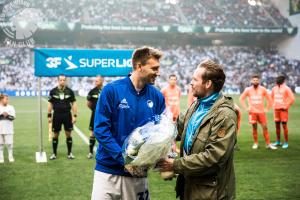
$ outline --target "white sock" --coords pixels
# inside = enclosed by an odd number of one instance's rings
[[[7,144],[8,154],[9,157],[13,157],[13,144]]]
[[[3,155],[3,151],[4,145],[2,144],[0,144],[0,160],[3,160],[4,159]]]

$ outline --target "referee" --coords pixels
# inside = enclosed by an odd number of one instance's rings
[[[95,111],[98,99],[98,98],[100,95],[103,85],[103,79],[101,76],[97,76],[95,80],[95,85],[96,87],[89,91],[87,98],[87,105],[91,110],[92,112],[90,120],[89,129],[90,130],[91,130],[89,145],[89,153],[87,157],[88,159],[92,159],[94,157],[93,153],[93,149],[95,144],[94,129],[94,119]]]
[[[57,158],[58,137],[61,130],[62,123],[64,125],[68,154],[67,159],[73,159],[75,158],[72,153],[72,141],[71,132],[73,129],[73,125],[76,121],[77,113],[77,108],[76,101],[74,93],[71,89],[66,86],[66,78],[63,74],[58,77],[58,86],[54,88],[50,91],[48,103],[48,122],[52,124],[53,137],[52,141],[53,153],[50,157],[50,160],[53,160]],[[52,109],[53,111],[53,117],[52,114]],[[72,109],[72,114],[71,112]]]

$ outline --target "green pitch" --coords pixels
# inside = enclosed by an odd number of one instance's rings
[[[11,104],[15,106],[17,117],[15,121],[14,151],[15,163],[8,163],[7,158],[7,153],[5,150],[5,158],[6,163],[0,165],[0,200],[85,200],[90,199],[93,179],[93,169],[96,161],[85,159],[88,152],[88,147],[76,133],[73,133],[74,143],[73,152],[76,157],[76,160],[67,160],[66,153],[67,152],[64,133],[61,133],[59,140],[58,159],[54,161],[49,161],[45,164],[39,164],[35,163],[35,153],[38,149],[37,128],[38,121],[37,104],[36,98],[11,98]],[[300,96],[297,96],[296,102],[290,110],[289,132],[290,146],[287,150],[279,149],[275,151],[266,150],[264,146],[264,141],[261,130],[259,132],[259,150],[251,150],[252,142],[251,129],[247,121],[247,114],[243,112],[241,129],[238,139],[238,143],[240,150],[235,152],[235,165],[237,180],[237,199],[243,200],[300,199],[300,147],[299,128],[297,123],[300,123]],[[175,199],[175,195],[174,191],[175,181],[163,181],[156,172],[151,172],[149,177],[150,183],[150,191],[152,199],[157,200],[170,200]],[[88,136],[88,125],[90,113],[86,106],[85,98],[77,97],[78,103],[78,118],[76,126]],[[51,153],[51,143],[48,142],[48,129],[46,119],[46,103],[43,101],[43,113],[44,120],[43,128],[45,149],[48,158]],[[275,130],[272,118],[272,113],[268,112],[269,123],[268,124],[271,140],[275,141]],[[186,109],[186,97],[183,97],[181,104],[182,110]]]

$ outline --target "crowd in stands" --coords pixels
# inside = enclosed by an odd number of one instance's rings
[[[87,24],[106,25],[142,25],[146,26],[157,25],[186,25],[209,26],[224,28],[228,27],[232,28],[257,27],[255,28],[290,27],[290,22],[280,14],[279,10],[274,6],[270,0],[259,0],[260,4],[253,6],[248,3],[248,0],[173,0],[176,4],[167,3],[171,1],[145,0],[141,1],[137,0],[79,0],[75,1],[69,0],[58,0],[54,1],[48,0],[32,0],[32,7],[36,8],[41,10],[45,17],[44,21],[74,22],[73,23],[79,22]]]
[[[245,47],[221,46],[174,46],[165,47],[156,47],[164,51],[164,57],[161,63],[161,75],[157,81],[157,87],[162,88],[167,84],[168,76],[175,73],[178,77],[178,83],[183,93],[186,93],[195,68],[204,58],[210,58],[218,62],[224,66],[226,73],[225,91],[232,93],[239,93],[250,84],[250,77],[254,74],[260,74],[262,84],[269,89],[274,85],[275,77],[280,74],[285,74],[287,78],[287,83],[293,90],[296,86],[300,86],[300,60],[296,60],[288,59],[278,54],[276,50],[268,49]],[[31,63],[30,53],[30,49],[24,49],[0,48],[0,91],[11,90],[37,90],[37,80],[34,76],[34,69]],[[76,91],[87,91],[93,87],[93,78],[85,77],[78,78],[72,77],[69,83],[70,87]],[[42,78],[42,90],[49,90],[57,84],[56,78]],[[136,48],[136,46],[97,45],[92,48],[119,48],[128,49]],[[104,82],[106,83],[120,77],[106,77]]]
[[[237,28],[235,27],[243,28],[256,27],[254,28],[277,27],[284,27],[291,26],[290,22],[280,14],[279,10],[269,1],[261,1],[260,0],[261,4],[254,6],[250,5],[247,0],[200,0],[202,1],[194,0],[188,1],[181,1],[180,5],[182,10],[184,14],[187,18],[189,22],[195,25],[199,24],[225,28],[226,27]]]

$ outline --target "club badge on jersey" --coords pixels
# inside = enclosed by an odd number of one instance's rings
[[[59,96],[60,100],[64,100],[64,93],[60,93]]]

